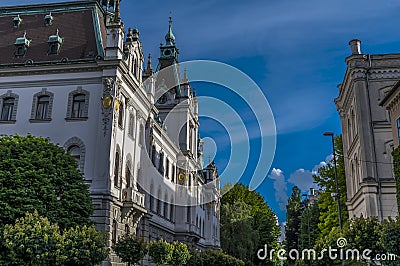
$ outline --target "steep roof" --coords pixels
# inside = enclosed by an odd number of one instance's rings
[[[51,4],[8,7],[0,7],[0,65],[4,65],[24,63],[28,60],[33,60],[34,63],[54,61],[59,61],[64,58],[71,60],[93,59],[97,56],[103,56],[103,44],[106,36],[104,16],[103,12],[96,1],[80,1]],[[25,34],[27,39],[32,41],[31,42],[24,57],[18,59],[15,55],[16,48],[15,43],[17,38],[22,38]],[[56,35],[58,29],[59,35],[63,40],[59,54],[53,55],[48,55],[49,47],[48,41],[50,36]],[[51,26],[45,26],[45,16],[51,14],[53,18]],[[14,27],[13,20],[19,16],[22,20],[19,27]]]

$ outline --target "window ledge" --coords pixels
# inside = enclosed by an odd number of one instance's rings
[[[16,120],[0,120],[0,124],[15,124],[16,122]]]
[[[81,117],[77,118],[66,118],[64,119],[68,122],[72,122],[87,121],[88,119],[88,117]]]
[[[52,121],[52,119],[30,119],[28,120],[32,123],[48,123]]]

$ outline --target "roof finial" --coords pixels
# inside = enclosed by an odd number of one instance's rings
[[[149,54],[148,59],[146,70],[145,69],[144,75],[145,77],[149,77],[153,74],[152,65],[151,54]]]
[[[168,32],[165,37],[166,41],[166,44],[169,45],[174,45],[175,43],[175,37],[172,31],[172,18],[170,15],[169,20],[169,28]]]
[[[184,71],[184,75],[183,82],[186,83],[188,82],[187,70],[185,67]]]

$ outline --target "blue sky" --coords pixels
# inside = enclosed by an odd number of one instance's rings
[[[311,172],[327,158],[331,152],[330,140],[322,136],[323,131],[333,131],[339,134],[341,130],[339,118],[333,100],[338,94],[337,84],[342,82],[346,66],[344,62],[345,57],[350,55],[349,40],[356,38],[362,41],[362,52],[367,53],[393,53],[400,52],[400,32],[398,18],[400,2],[392,0],[386,1],[358,0],[348,1],[340,0],[332,1],[310,0],[303,1],[285,0],[258,0],[246,1],[224,0],[197,1],[193,0],[158,1],[152,0],[145,1],[123,0],[121,9],[125,27],[138,27],[145,54],[152,53],[154,58],[159,55],[159,43],[163,42],[168,25],[168,17],[172,14],[174,24],[173,29],[180,52],[180,61],[204,59],[220,61],[236,67],[251,77],[259,86],[268,100],[275,118],[277,129],[277,147],[271,170],[257,191],[261,193],[278,216],[280,221],[286,220],[284,206],[294,183],[304,190],[312,185]],[[226,158],[229,157],[230,144],[224,143],[223,129],[214,122],[205,120],[202,123],[202,135],[216,139],[216,160],[222,171],[226,165]],[[246,113],[246,107],[238,100],[232,100],[227,93],[212,86],[196,84],[199,95],[210,95],[229,102],[238,113]],[[253,174],[259,150],[259,141],[256,136],[250,140],[251,152],[250,161],[243,177],[245,181]],[[12,5],[60,1],[22,0],[13,0]],[[244,116],[247,128],[251,133],[254,119],[250,113]]]

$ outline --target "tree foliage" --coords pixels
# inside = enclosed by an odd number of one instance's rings
[[[250,207],[250,215],[252,218],[251,226],[253,230],[249,231],[252,244],[248,246],[247,251],[241,250],[238,254],[250,254],[250,257],[246,257],[246,260],[256,264],[266,263],[258,260],[256,256],[258,250],[264,247],[265,243],[269,247],[274,248],[278,246],[278,239],[280,235],[280,229],[277,223],[275,215],[260,193],[250,190],[249,187],[239,183],[236,183],[231,189],[224,194],[221,201],[222,205],[221,210],[221,245],[222,249],[227,251],[230,255],[236,256],[237,254],[230,253],[233,250],[229,248],[229,243],[222,239],[229,239],[224,234],[229,231],[224,229],[235,227],[232,223],[232,219],[223,218],[232,216],[223,212],[232,210],[232,207],[239,201],[244,203]],[[239,231],[235,235],[231,235],[230,241],[237,243],[241,241],[244,237],[241,233],[245,234],[245,232]],[[247,214],[243,216],[244,220],[248,220]],[[239,222],[234,219],[235,223]],[[243,244],[241,248],[245,248]],[[229,183],[227,186],[231,186]],[[247,230],[245,227],[243,230]]]
[[[118,241],[113,248],[113,249],[117,255],[121,258],[122,262],[127,262],[129,266],[132,263],[137,263],[147,254],[148,250],[147,244],[144,241],[144,240],[132,235],[126,235],[119,239]]]
[[[244,266],[245,264],[243,261],[227,254],[226,254],[220,250],[216,251],[218,250],[207,249],[207,250],[200,252],[202,253],[198,253],[195,251],[191,251],[192,255],[190,260],[188,261],[187,265],[194,266],[203,266],[207,265],[212,266]]]
[[[320,232],[318,225],[319,221],[319,211],[318,204],[311,204],[304,207],[301,216],[299,243],[300,249],[313,248],[316,242]],[[307,204],[307,202],[304,203]]]
[[[63,249],[62,253],[66,258],[64,261],[64,265],[75,266],[95,265],[99,264],[108,257],[108,252],[105,247],[107,236],[104,232],[99,232],[95,230],[94,226],[87,227],[89,226],[83,225],[85,226],[77,226],[64,231],[63,236]]]
[[[191,256],[191,255],[186,245],[186,244],[176,241],[172,244],[173,248],[172,255],[170,260],[169,263],[175,266],[186,265],[186,264],[189,260]]]
[[[33,214],[27,213],[25,217],[17,219],[15,225],[6,225],[3,232],[6,248],[12,262],[11,264],[38,265],[60,265],[64,257],[62,253],[62,237],[59,233],[59,228],[57,225],[51,224],[47,218],[39,217],[38,213],[36,210]]]
[[[173,246],[169,243],[162,239],[159,240],[150,242],[149,247],[149,255],[150,255],[153,262],[158,265],[166,264],[170,262],[172,258]]]
[[[292,193],[289,199],[288,198],[288,203],[286,207],[287,211],[286,217],[287,221],[285,229],[285,243],[286,249],[290,251],[290,250],[295,249],[299,250],[299,240],[300,228],[302,209],[302,202],[301,193],[300,189],[295,185],[292,189]]]
[[[393,166],[394,176],[396,181],[397,199],[398,210],[400,210],[400,147],[398,147],[392,152],[393,160]]]
[[[242,201],[238,200],[234,204],[226,203],[221,206],[221,219],[223,222],[221,226],[221,244],[225,252],[237,258],[244,260],[250,258],[254,255],[253,253],[258,244],[258,240],[259,236],[258,232],[254,227],[254,219],[251,215],[251,207]]]
[[[98,264],[107,257],[108,253],[105,248],[106,240],[103,234],[96,231],[93,226],[89,227],[84,226],[67,229],[62,235],[57,224],[52,224],[46,217],[40,217],[37,211],[32,214],[27,212],[25,217],[18,218],[15,224],[4,226],[3,238],[5,243],[5,251],[8,255],[8,261],[1,261],[2,265],[64,265],[68,266],[89,265],[93,265]]]
[[[327,237],[333,229],[339,227],[337,198],[332,197],[332,193],[336,193],[336,184],[333,158],[329,163],[323,166],[318,169],[318,174],[313,175],[314,181],[320,188],[324,190],[320,195],[318,201],[320,214],[318,227],[321,231],[320,237]],[[348,220],[348,212],[346,206],[347,197],[346,182],[343,151],[342,136],[339,135],[334,138],[336,159],[337,161],[337,172],[339,188],[341,211],[342,222]]]
[[[66,153],[64,149],[53,144],[47,139],[30,136],[25,137],[19,136],[2,136],[0,140],[0,210],[0,226],[14,223],[17,218],[23,217],[26,212],[38,211],[39,215],[44,215],[53,223],[57,223],[62,229],[81,225],[91,225],[89,218],[93,211],[92,204],[88,188],[84,183],[83,175],[77,168],[77,163],[75,159]]]

